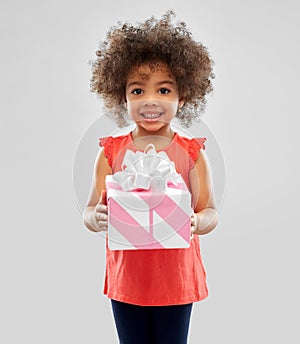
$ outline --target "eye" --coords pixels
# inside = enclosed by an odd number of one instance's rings
[[[162,94],[167,94],[171,91],[169,89],[165,88],[160,88],[159,93]]]
[[[142,94],[142,89],[138,88],[135,89],[130,92],[135,95],[139,95]]]

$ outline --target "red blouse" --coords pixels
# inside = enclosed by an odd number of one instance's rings
[[[104,288],[104,292],[109,298],[119,301],[139,305],[150,306],[184,304],[199,301],[207,297],[208,293],[206,282],[206,275],[200,252],[199,236],[195,235],[189,248],[177,249],[110,250],[106,239],[106,270]],[[175,164],[177,172],[181,175],[190,190],[189,172],[197,159],[200,149],[204,149],[205,138],[196,138],[190,139],[175,133],[172,140],[164,150]],[[104,153],[114,173],[120,170],[124,155],[127,149],[138,151],[134,144],[131,133],[121,136],[100,138],[100,146],[104,148]]]

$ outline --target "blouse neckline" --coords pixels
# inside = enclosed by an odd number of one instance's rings
[[[178,134],[175,130],[173,136],[168,144],[162,149],[157,150],[156,148],[157,153],[158,152],[162,151],[166,151],[171,145],[172,144],[174,143],[176,138],[177,138]],[[134,143],[134,140],[132,135],[133,131],[132,130],[129,134],[129,136],[130,142],[136,151],[144,152],[144,150],[140,149],[138,149]],[[155,146],[154,143],[153,145]]]

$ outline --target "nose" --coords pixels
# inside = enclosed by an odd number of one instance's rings
[[[143,106],[156,106],[158,105],[158,101],[157,99],[153,99],[152,97],[148,98],[143,99]]]

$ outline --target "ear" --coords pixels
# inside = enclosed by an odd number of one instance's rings
[[[123,105],[126,110],[127,110],[127,102],[128,101],[124,100]]]
[[[127,111],[127,100],[126,98],[125,87],[124,90],[120,103],[120,105],[124,106],[124,107]]]
[[[185,103],[185,98],[181,98],[180,100],[179,98],[178,107],[181,108],[182,108]]]

